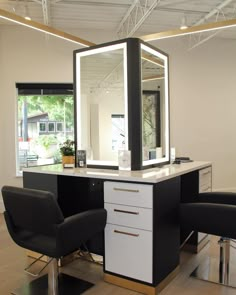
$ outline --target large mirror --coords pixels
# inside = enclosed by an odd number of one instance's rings
[[[152,165],[169,161],[169,110],[168,87],[168,57],[160,52],[144,44],[141,44],[141,55],[142,97],[142,162],[143,166]]]
[[[118,150],[123,149],[128,149],[127,96],[127,74],[126,43],[119,44],[79,51],[75,53],[76,69],[76,87],[77,137],[77,149],[87,150],[87,165],[93,165],[118,166]]]
[[[88,165],[118,167],[118,156],[119,150],[131,150],[131,170],[138,170],[169,162],[169,122],[168,83],[168,56],[136,38],[129,38],[124,40],[75,51],[74,55],[76,99],[76,141],[78,150],[86,150]]]

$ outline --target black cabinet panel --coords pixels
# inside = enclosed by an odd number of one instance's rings
[[[199,172],[198,170],[182,175],[181,178],[181,202],[183,203],[196,201],[199,191]],[[187,241],[187,244],[195,246],[199,245],[198,244],[198,232],[194,232],[191,236]],[[187,231],[180,228],[180,238],[181,244],[187,239],[191,232],[192,231]]]
[[[64,216],[67,217],[75,214],[81,212],[85,211],[89,209],[88,200],[88,193],[89,179],[87,178],[80,178],[68,176],[63,176],[59,175],[58,178],[58,202],[62,210]]]
[[[154,257],[153,262],[153,284],[156,285],[160,283],[165,277],[179,265],[179,257],[180,235],[178,215],[180,198],[180,188],[181,190],[180,181],[180,177],[176,177],[169,180],[164,181],[159,183],[154,186],[153,207],[153,223],[154,227],[153,238],[153,253]]]
[[[48,174],[37,173],[27,172],[23,172],[23,186],[26,188],[36,189],[49,191],[55,194],[56,197],[58,197],[57,180],[58,175]]]

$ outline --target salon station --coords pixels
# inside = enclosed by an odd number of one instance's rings
[[[72,139],[73,162],[57,161],[38,165],[40,156],[31,154],[26,165],[12,179],[14,158],[2,160],[5,173],[1,181],[2,209],[0,216],[0,231],[4,236],[2,254],[20,262],[15,271],[12,263],[4,262],[4,267],[0,271],[3,277],[8,273],[10,283],[3,286],[4,294],[34,295],[47,294],[53,295],[100,294],[137,294],[158,295],[208,293],[230,295],[235,291],[236,266],[234,221],[236,214],[236,195],[234,161],[236,161],[233,116],[235,103],[231,92],[235,84],[235,58],[236,40],[232,33],[223,38],[221,30],[232,32],[236,21],[232,16],[230,20],[218,21],[205,24],[195,21],[196,25],[184,29],[187,36],[183,36],[183,30],[176,27],[170,31],[148,35],[138,33],[120,38],[104,38],[82,30],[86,38],[97,43],[90,42],[38,22],[25,21],[23,17],[2,9],[0,4],[0,19],[4,20],[0,28],[0,57],[5,71],[7,64],[3,56],[8,56],[7,49],[21,35],[28,42],[32,36],[35,43],[26,53],[36,56],[36,60],[22,76],[18,68],[12,75],[1,70],[3,88],[3,93],[18,91],[23,97],[27,96],[26,85],[38,82],[46,88],[46,82],[61,83],[72,83],[73,96],[73,128],[66,130],[66,111],[64,107],[64,120],[49,120],[50,110],[39,117],[22,114],[28,119],[24,126],[24,120],[9,124],[12,130],[16,129],[23,134],[18,146],[23,146],[25,136],[24,129],[27,124],[37,124],[40,136],[47,130],[48,134],[62,126]],[[195,14],[201,9],[205,11],[202,17],[211,19],[217,9],[230,12],[236,5],[236,1],[215,1],[199,4],[191,1],[175,4],[171,1],[128,1],[130,16],[136,4],[143,5],[155,14],[158,10],[168,12],[180,10]],[[186,50],[187,38],[209,30],[220,31],[219,37],[205,37],[212,40],[198,41],[198,50]],[[120,9],[127,4],[122,1],[93,1],[98,8]],[[39,74],[41,54],[39,47],[40,42],[47,44],[47,48],[41,48],[43,54],[48,54],[41,62],[55,68],[44,75]],[[5,152],[16,153],[12,143],[17,139],[13,138],[3,142]],[[14,107],[13,97],[8,105],[3,102],[3,118],[7,123],[7,110]],[[20,65],[21,57],[21,53],[8,64],[14,69]],[[93,4],[78,0],[77,6],[84,9]],[[56,1],[45,4],[53,7],[66,1]],[[30,95],[36,95],[37,86],[30,88]],[[15,22],[16,34],[7,22]],[[15,160],[19,164],[21,159],[18,152]],[[34,66],[39,67],[34,79]],[[3,140],[9,130],[3,130]],[[27,9],[33,7],[27,0]],[[31,28],[42,31],[35,33]],[[63,146],[57,142],[57,149]],[[9,55],[13,53],[12,46]]]

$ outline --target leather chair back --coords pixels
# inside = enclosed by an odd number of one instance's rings
[[[56,226],[64,221],[63,215],[56,201],[55,200],[55,196],[50,192],[31,189],[13,187],[9,186],[4,186],[2,189],[2,193],[4,204],[6,210],[4,214],[5,214],[7,225],[11,226],[11,229],[17,231],[23,229],[27,231],[42,234],[46,234],[50,235],[54,233]]]

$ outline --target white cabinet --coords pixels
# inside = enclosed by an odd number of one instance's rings
[[[105,203],[105,208],[107,211],[107,223],[113,224],[117,224],[122,226],[126,226],[130,227],[143,229],[147,230],[152,231],[153,222],[152,215],[152,210],[148,208],[134,207],[127,206],[116,204]]]
[[[199,170],[199,193],[208,192],[210,192],[212,189],[212,172],[211,167],[209,167]]]
[[[199,193],[210,192],[212,189],[212,171],[211,167],[209,167],[199,170]],[[207,235],[207,234],[199,232],[198,235],[198,243],[199,243],[208,236]]]
[[[105,270],[118,274],[143,281],[147,282],[152,283],[152,232],[148,231],[121,226],[111,224],[107,224],[105,230],[105,253],[106,257],[105,262]]]
[[[153,282],[153,209],[153,185],[148,185],[128,183],[107,181],[104,184],[104,195],[105,207],[108,213],[107,224],[105,230],[105,270],[110,272],[146,282],[151,283]]]
[[[121,204],[140,207],[151,208],[153,207],[152,194],[153,187],[152,185],[140,184],[129,183],[106,181],[104,184],[104,202],[110,203]]]

